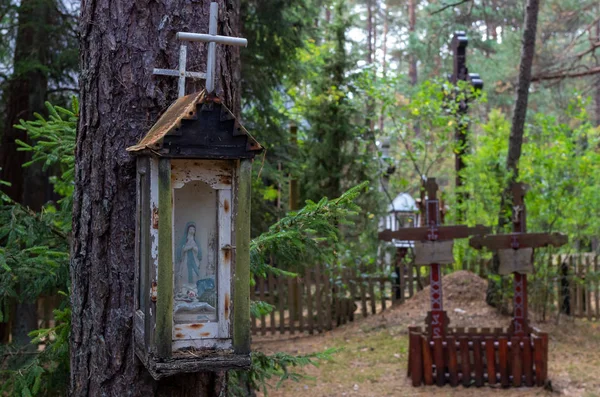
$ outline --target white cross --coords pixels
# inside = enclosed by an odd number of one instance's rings
[[[177,32],[177,39],[183,41],[187,41],[208,42],[207,73],[191,72],[186,71],[187,53],[187,48],[186,44],[181,44],[180,49],[179,70],[160,69],[154,68],[154,74],[160,75],[179,76],[178,89],[178,96],[181,97],[185,95],[185,78],[188,77],[198,79],[206,79],[206,90],[208,94],[214,92],[215,87],[214,82],[216,63],[216,43],[222,44],[247,47],[247,39],[217,35],[218,9],[218,5],[215,1],[210,4],[209,25],[209,34],[201,34],[182,32]]]

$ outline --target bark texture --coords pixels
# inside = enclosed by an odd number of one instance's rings
[[[506,214],[512,211],[505,211],[505,207],[512,204],[511,185],[518,180],[518,167],[521,154],[528,102],[529,90],[531,83],[533,58],[535,54],[535,46],[538,16],[539,12],[539,0],[528,0],[527,2],[523,32],[521,55],[515,103],[512,120],[507,160],[507,168],[511,175],[510,181],[503,191],[498,221],[498,228],[500,232],[507,225],[512,222],[506,218]],[[504,288],[493,283],[489,283],[486,298],[487,303],[501,309],[504,313],[506,309],[504,299],[499,295]],[[498,255],[494,255],[492,263],[492,272],[497,274],[499,266]]]
[[[175,78],[151,75],[154,67],[177,69],[179,43],[175,37],[177,31],[208,32],[209,1],[179,0],[83,0],[81,7],[80,38],[80,93],[81,107],[77,138],[71,271],[72,281],[71,392],[73,396],[210,396],[219,394],[225,376],[210,373],[178,375],[156,383],[134,355],[132,339],[134,302],[135,158],[124,149],[138,141],[176,97],[176,84]],[[234,112],[239,111],[240,74],[238,49],[217,45],[217,93]],[[239,4],[220,0],[219,34],[238,35]],[[205,71],[205,47],[200,44],[189,44],[188,49],[188,71]],[[192,91],[189,83],[187,93]]]
[[[516,97],[512,120],[507,161],[507,167],[509,171],[513,172],[513,180],[516,180],[518,176],[518,165],[521,154],[524,130],[528,104],[529,90],[531,84],[532,68],[533,60],[535,53],[535,45],[537,25],[539,10],[539,0],[528,0],[526,8],[525,23],[524,27],[519,71]]]

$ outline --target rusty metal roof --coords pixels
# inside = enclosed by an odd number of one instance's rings
[[[127,151],[134,152],[142,151],[146,149],[154,150],[158,150],[161,146],[162,141],[165,136],[175,129],[180,127],[183,119],[196,119],[197,105],[210,102],[220,104],[224,110],[230,114],[233,119],[233,113],[223,104],[219,98],[213,95],[209,95],[203,90],[177,99],[167,110],[153,126],[147,134],[141,139],[139,143],[126,149]],[[257,142],[243,126],[239,125],[243,134],[247,135],[248,139],[248,146],[250,151],[259,151],[263,149],[261,145]]]

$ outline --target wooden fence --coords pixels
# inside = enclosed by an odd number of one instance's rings
[[[398,268],[391,275],[383,273],[372,275],[349,269],[327,270],[320,266],[315,266],[297,277],[275,277],[271,274],[267,279],[257,278],[255,287],[251,289],[251,299],[265,302],[273,306],[274,310],[269,314],[252,319],[252,330],[254,335],[307,333],[311,334],[323,332],[352,321],[359,317],[366,317],[383,311],[392,306],[403,302],[428,285],[429,281],[428,268],[404,265]]]
[[[379,313],[410,298],[429,283],[428,267],[405,264],[395,269],[378,268],[376,274],[349,270],[326,271],[322,266],[315,266],[296,278],[270,276],[267,280],[257,277],[255,286],[251,291],[251,299],[268,303],[275,308],[270,314],[251,319],[253,335],[318,333],[330,330],[359,318]],[[589,254],[572,255],[547,255],[537,260],[535,265],[536,273],[529,277],[529,307],[537,320],[547,320],[550,316],[565,315],[592,320],[600,320],[600,271],[598,255]],[[458,267],[487,278],[491,259],[480,259],[465,262]]]
[[[526,336],[516,336],[501,328],[448,328],[448,334],[442,337],[430,337],[422,327],[409,327],[409,361],[407,375],[411,378],[413,386],[437,384],[439,386],[449,384],[454,387],[461,383],[467,387],[473,384],[479,388],[486,383],[503,387],[538,386],[543,386],[547,380],[548,346],[548,335],[537,330]]]
[[[588,253],[572,254],[548,255],[537,258],[534,265],[535,273],[529,277],[529,305],[536,316],[543,320],[552,315],[557,315],[561,314],[579,318],[585,318],[589,320],[600,320],[600,262],[598,254]],[[478,259],[474,261],[465,261],[462,266],[463,269],[471,271],[483,277],[487,277],[491,263],[490,259]]]

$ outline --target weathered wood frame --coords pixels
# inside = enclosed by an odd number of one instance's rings
[[[136,231],[136,261],[134,335],[134,342],[136,354],[156,379],[183,372],[218,371],[233,369],[247,369],[250,364],[250,330],[249,269],[251,172],[252,160],[180,160],[151,156],[139,156],[138,161]],[[173,210],[174,184],[179,182],[172,175],[173,162],[178,163],[184,168],[188,167],[186,174],[189,180],[201,180],[217,190],[218,207],[218,268],[217,272],[218,298],[218,321],[215,334],[205,339],[198,333],[199,338],[191,341],[174,339],[173,308]],[[227,164],[227,172],[216,172],[214,164]],[[152,298],[152,286],[157,284],[155,303]]]

